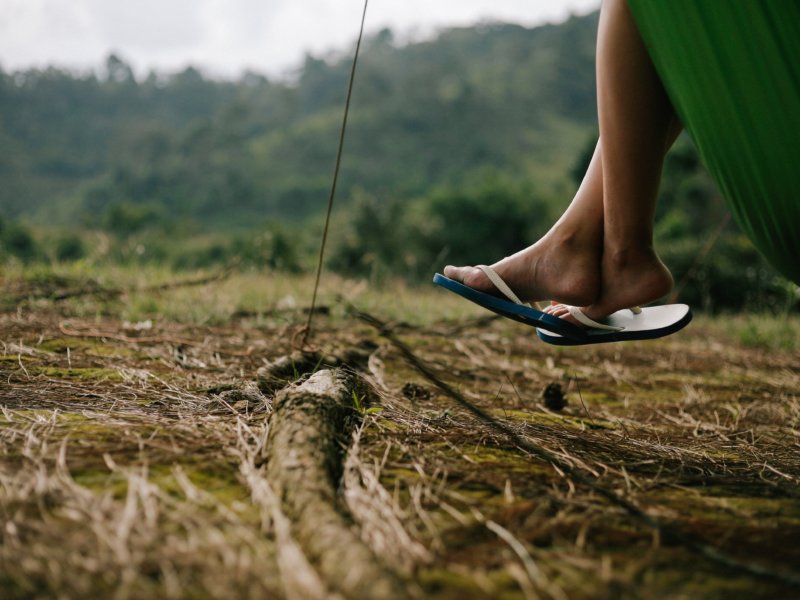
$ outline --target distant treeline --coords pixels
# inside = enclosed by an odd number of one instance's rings
[[[99,73],[79,74],[53,68],[0,74],[0,226],[0,258],[27,261],[160,261],[179,268],[203,268],[236,260],[241,264],[293,270],[310,268],[330,183],[349,67],[349,56],[307,57],[293,81],[273,81],[251,72],[234,81],[214,80],[195,68],[137,79],[123,59],[112,54]],[[387,29],[366,40],[359,64],[334,219],[330,266],[346,274],[372,277],[401,276],[421,281],[444,262],[491,262],[537,239],[570,200],[596,141],[594,49],[597,14],[532,29],[502,23],[446,30],[429,42],[398,46]],[[707,257],[702,251],[725,217],[725,207],[687,140],[682,138],[667,162],[657,225],[659,248],[679,281],[686,280],[683,299],[710,308],[739,308],[755,302],[778,307],[787,303],[787,288],[732,225],[726,227]]]
[[[294,82],[274,82],[251,72],[234,81],[213,80],[192,67],[174,75],[151,75],[139,81],[122,58],[111,55],[101,73],[77,74],[53,68],[0,74],[0,202],[4,216],[32,215],[38,220],[101,225],[114,204],[148,204],[165,219],[187,220],[202,229],[247,225],[255,218],[275,217],[298,220],[323,206],[331,173],[349,66],[349,56],[306,59]],[[405,198],[460,179],[472,170],[489,166],[553,185],[559,182],[594,119],[593,53],[596,16],[575,18],[562,25],[529,29],[512,25],[493,25],[445,31],[435,41],[397,47],[388,29],[370,38],[363,49],[356,85],[340,189],[345,199],[356,186],[382,197]]]

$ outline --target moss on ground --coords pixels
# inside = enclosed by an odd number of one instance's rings
[[[83,367],[74,367],[36,366],[28,369],[29,375],[39,375],[50,378],[78,381],[122,381],[122,377],[118,370],[113,368]]]
[[[800,422],[800,355],[795,347],[777,349],[748,338],[750,323],[737,333],[709,321],[661,341],[582,348],[552,348],[532,339],[529,328],[500,320],[441,320],[463,303],[431,296],[417,303],[431,311],[421,321],[392,327],[421,361],[468,400],[552,457],[552,461],[529,456],[492,425],[468,412],[406,362],[381,334],[349,316],[331,292],[321,300],[333,309],[318,317],[315,344],[339,355],[367,339],[369,350],[352,365],[380,383],[382,413],[368,417],[360,442],[360,460],[378,475],[386,494],[361,490],[373,502],[379,522],[398,525],[429,551],[430,560],[417,562],[408,577],[431,599],[522,598],[526,574],[519,548],[529,555],[544,579],[531,583],[540,598],[697,598],[794,597],[798,587],[711,560],[666,532],[659,541],[648,527],[607,496],[611,493],[642,508],[662,522],[740,562],[796,575],[800,561],[800,466],[796,444]],[[283,593],[274,557],[277,550],[270,517],[241,476],[243,441],[256,447],[271,407],[267,398],[243,406],[222,402],[217,394],[258,380],[258,367],[288,352],[303,310],[274,310],[283,293],[302,298],[311,281],[268,283],[242,275],[218,287],[162,293],[157,299],[141,293],[134,306],[88,298],[40,307],[41,314],[0,313],[7,349],[0,357],[0,478],[0,510],[12,516],[19,538],[4,530],[4,544],[24,539],[0,564],[15,566],[12,574],[0,566],[0,583],[17,595],[101,597],[120,593],[121,563],[109,562],[116,552],[128,552],[133,597],[217,597],[233,589],[239,597],[280,597]],[[135,505],[134,533],[144,524],[146,499],[128,500],[129,473],[145,473],[161,502],[152,535],[171,544],[120,542],[113,536],[91,538],[98,524],[68,502],[85,501],[114,533]],[[192,342],[141,347],[124,341],[62,336],[56,323],[86,315],[85,330],[97,327],[100,310],[104,331],[123,331],[122,320],[154,310],[161,311],[153,336]],[[552,382],[563,386],[569,405],[560,413],[543,409],[542,391]],[[364,539],[382,539],[371,513],[352,516]],[[61,460],[79,488],[76,492],[59,478]],[[255,452],[251,472],[263,475],[266,456]],[[230,317],[236,309],[260,311],[254,318]],[[490,522],[504,529],[519,547],[487,527]],[[190,500],[180,477],[202,492]],[[361,308],[393,306],[365,298]],[[15,354],[12,343],[32,349],[32,354]],[[376,551],[398,553],[397,544]],[[335,498],[344,511],[346,493]]]

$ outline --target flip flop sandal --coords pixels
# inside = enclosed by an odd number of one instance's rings
[[[673,304],[643,308],[637,307],[618,311],[598,322],[588,317],[577,306],[561,305],[568,310],[571,316],[586,327],[583,338],[568,337],[555,330],[543,326],[537,327],[537,334],[540,339],[550,344],[564,346],[571,346],[621,341],[655,339],[666,336],[676,332],[685,327],[692,319],[692,312],[687,304]]]
[[[474,289],[438,273],[433,277],[433,282],[483,307],[500,315],[534,327],[545,329],[551,334],[555,334],[565,339],[585,340],[587,335],[584,329],[560,318],[546,313],[533,307],[529,304],[522,302],[496,272],[490,267],[483,265],[475,266],[483,271],[494,285],[508,300]]]

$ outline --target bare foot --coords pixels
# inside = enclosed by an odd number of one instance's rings
[[[597,321],[621,309],[645,305],[666,295],[672,289],[673,281],[671,274],[652,249],[634,251],[608,252],[604,255],[602,263],[602,282],[599,296],[593,303],[583,306],[582,311],[590,318]],[[566,319],[577,324],[565,308],[555,305],[547,308],[546,312]]]
[[[596,301],[600,288],[600,250],[597,245],[578,241],[575,237],[562,234],[552,229],[546,236],[533,245],[492,265],[496,272],[523,301],[532,302],[548,299],[554,299],[571,304],[585,305]],[[444,270],[444,275],[477,290],[493,293],[498,293],[486,275],[476,267],[456,267],[448,265]]]

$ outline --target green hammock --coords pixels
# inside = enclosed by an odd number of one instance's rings
[[[629,5],[655,65],[680,118],[693,139],[705,164],[717,182],[737,222],[767,259],[790,280],[800,284],[800,0],[629,0]]]

